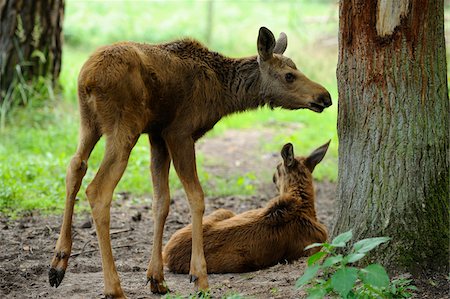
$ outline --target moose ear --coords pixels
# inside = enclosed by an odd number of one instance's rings
[[[284,145],[281,151],[281,155],[283,159],[284,164],[286,167],[290,167],[294,165],[295,158],[294,157],[293,145],[290,143],[288,143]]]
[[[261,27],[259,31],[258,39],[257,43],[258,53],[262,62],[268,60],[273,57],[273,52],[275,45],[275,38],[273,34],[270,30],[265,27]]]
[[[281,32],[278,39],[277,38],[276,44],[274,48],[273,52],[277,54],[283,54],[285,51],[287,47],[287,35],[283,32]]]
[[[316,165],[321,162],[325,155],[328,149],[331,140],[325,144],[321,146],[315,150],[306,158],[305,163],[305,164],[311,172],[312,173]]]

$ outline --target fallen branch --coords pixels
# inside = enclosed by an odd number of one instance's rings
[[[122,229],[120,229],[113,231],[110,232],[110,235],[117,234],[125,232],[133,231],[134,230],[131,226],[130,228]]]
[[[98,251],[98,248],[96,248],[94,249],[85,251],[83,250],[79,252],[71,254],[70,257],[75,257],[83,254],[90,253]],[[117,249],[122,248],[131,247],[137,244],[138,243],[132,243],[134,244],[130,244],[115,246],[111,248],[113,249]]]
[[[131,227],[129,228],[113,230],[110,231],[110,235],[118,234],[120,233],[132,231],[135,229]],[[96,230],[93,230],[91,233],[92,236],[96,235]]]

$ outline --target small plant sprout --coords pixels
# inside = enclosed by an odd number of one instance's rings
[[[347,246],[347,242],[352,239],[352,231],[350,230],[339,235],[333,239],[331,243],[315,243],[306,247],[305,250],[317,247],[322,247],[320,251],[309,257],[307,261],[308,267],[304,273],[296,282],[296,288],[302,288],[306,287],[309,299],[324,298],[325,294],[333,298],[408,298],[412,297],[412,292],[418,289],[411,285],[411,280],[404,277],[398,278],[391,281],[385,269],[382,265],[377,263],[371,264],[364,268],[360,268],[350,265],[360,260],[366,256],[368,252],[372,250],[381,244],[389,241],[390,237],[377,237],[364,239],[354,243],[349,253],[346,255],[336,253],[338,248],[342,248]]]

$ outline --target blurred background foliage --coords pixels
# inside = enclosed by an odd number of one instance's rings
[[[64,184],[66,167],[75,151],[78,135],[77,77],[82,64],[96,48],[103,45],[126,40],[150,43],[164,42],[184,37],[196,38],[213,50],[231,57],[256,55],[256,40],[259,27],[266,26],[277,36],[282,30],[288,34],[288,47],[286,53],[308,77],[324,85],[331,93],[334,105],[321,114],[308,111],[287,111],[278,109],[271,111],[265,108],[228,117],[222,120],[205,138],[220,136],[227,129],[256,129],[270,127],[278,131],[275,137],[261,145],[261,152],[278,152],[283,143],[292,141],[300,153],[307,153],[332,138],[331,148],[326,158],[314,175],[318,180],[337,181],[337,152],[338,142],[336,132],[337,104],[337,88],[335,70],[337,62],[338,14],[338,0],[308,0],[286,1],[266,0],[244,1],[234,0],[212,1],[111,1],[85,1],[67,0],[65,5],[63,62],[60,76],[61,90],[54,91],[43,79],[27,97],[27,105],[2,116],[2,127],[0,133],[0,211],[12,215],[28,210],[38,209],[43,212],[60,211],[63,207],[65,189]],[[147,137],[143,135],[134,149],[126,172],[115,192],[131,192],[136,202],[151,195],[149,168],[149,149]],[[252,173],[234,174],[226,178],[212,175],[202,167],[206,157],[199,156],[198,161],[200,178],[207,195],[214,196],[249,194],[254,192],[253,181],[258,179],[271,180],[271,176],[262,178]],[[102,158],[104,146],[103,140],[96,147],[89,162],[89,169],[79,193],[79,198],[84,198],[84,189],[93,177]],[[179,190],[181,185],[172,170],[171,175],[171,190]],[[299,129],[293,134],[283,133],[283,128],[294,123]]]

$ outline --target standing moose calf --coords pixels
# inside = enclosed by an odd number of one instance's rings
[[[310,80],[298,70],[292,60],[282,55],[287,46],[287,37],[283,32],[276,42],[271,30],[261,27],[257,40],[258,56],[238,59],[228,58],[209,50],[196,41],[187,39],[158,45],[152,45],[126,42],[100,48],[89,58],[82,68],[78,80],[79,109],[81,118],[78,148],[67,169],[66,184],[66,201],[62,226],[49,272],[49,281],[52,286],[58,287],[63,279],[72,247],[71,225],[75,198],[87,169],[87,162],[91,152],[102,135],[106,136],[105,154],[98,171],[86,191],[95,224],[102,261],[104,280],[104,292],[107,298],[125,298],[113,260],[109,231],[110,223],[110,209],[113,192],[126,167],[130,153],[141,134],[148,133],[151,148],[151,173],[154,192],[152,205],[154,221],[153,250],[147,273],[152,292],[164,294],[168,290],[164,280],[162,254],[162,237],[170,201],[168,177],[171,160],[182,183],[189,202],[192,218],[192,254],[190,264],[190,277],[197,289],[208,290],[207,270],[203,249],[202,220],[204,209],[204,195],[197,175],[194,142],[209,130],[225,115],[266,105],[291,109],[307,108],[319,113],[332,104],[330,96],[324,87]]]
[[[283,162],[278,165],[274,177],[274,181],[280,194],[274,198],[263,208],[249,211],[236,215],[228,210],[220,209],[203,219],[203,227],[204,247],[208,273],[248,272],[275,265],[279,262],[296,260],[300,257],[319,251],[317,247],[305,252],[303,248],[313,243],[324,243],[328,237],[326,227],[317,220],[316,214],[312,173],[315,167],[323,158],[328,148],[328,143],[316,149],[309,157],[294,157],[293,146],[286,143],[281,152]],[[191,235],[192,227],[188,225],[174,233],[164,249],[163,257],[170,270],[176,273],[188,273],[192,239]]]

